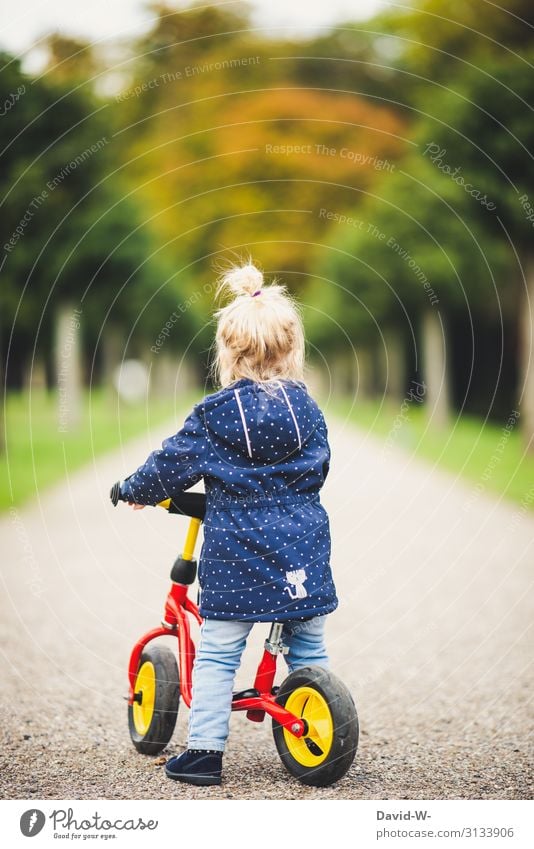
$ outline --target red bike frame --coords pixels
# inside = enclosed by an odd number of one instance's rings
[[[164,618],[160,627],[150,630],[137,641],[130,656],[128,672],[129,682],[128,702],[133,705],[135,694],[135,686],[141,655],[146,645],[157,637],[173,635],[177,637],[178,643],[177,650],[181,696],[188,708],[191,704],[192,694],[192,673],[195,654],[195,646],[191,636],[189,620],[190,615],[200,625],[202,621],[197,605],[188,597],[188,586],[172,582],[165,604]],[[264,720],[266,713],[296,737],[302,737],[308,730],[305,720],[296,716],[276,702],[274,684],[278,654],[284,653],[286,649],[281,640],[282,628],[281,623],[273,623],[257,671],[253,688],[233,695],[232,711],[246,711],[248,720],[259,722]],[[191,519],[182,559],[192,560],[200,519]],[[160,506],[167,507],[167,501]]]

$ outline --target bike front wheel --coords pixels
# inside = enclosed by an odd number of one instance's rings
[[[350,692],[340,679],[329,671],[320,667],[310,666],[296,670],[287,677],[278,691],[276,701],[294,715],[305,720],[307,732],[298,739],[273,718],[273,736],[280,757],[288,772],[305,784],[313,786],[329,786],[344,776],[354,761],[358,745],[359,731],[357,712]]]
[[[135,700],[128,708],[128,720],[130,735],[135,748],[143,754],[154,755],[162,751],[171,739],[175,726],[178,712],[180,691],[178,669],[175,656],[167,647],[157,646],[148,646],[141,655],[134,688]]]

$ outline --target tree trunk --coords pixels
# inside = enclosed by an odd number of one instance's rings
[[[202,385],[199,380],[199,372],[190,358],[181,354],[173,358],[173,365],[175,372],[175,381],[174,379],[175,390],[178,394],[182,392],[184,393],[197,391]]]
[[[25,368],[24,375],[24,389],[33,393],[42,392],[47,391],[47,380],[45,363],[42,358],[35,357],[29,365]]]
[[[390,397],[398,400],[402,400],[405,391],[406,371],[403,340],[401,334],[398,330],[391,328],[387,328],[383,330],[383,344],[380,349],[381,358],[380,391]]]
[[[373,396],[375,388],[374,351],[366,348],[358,348],[355,355],[351,352],[353,372],[354,389],[353,393],[356,397],[356,400],[366,400]]]
[[[328,372],[327,379],[333,394],[342,397],[353,397],[362,392],[362,378],[363,362],[366,352],[357,351],[356,353],[352,350],[344,350],[329,356],[327,364]]]
[[[308,362],[305,373],[305,381],[312,396],[317,399],[322,399],[328,396],[329,388],[329,384],[328,373],[322,361],[314,359]]]
[[[116,372],[124,356],[124,335],[119,328],[108,322],[102,330],[101,339],[101,360],[102,364],[101,371],[101,379],[102,385],[106,391],[110,391],[114,396],[116,392],[114,383]]]
[[[427,411],[432,424],[440,428],[445,427],[450,419],[450,405],[445,330],[438,312],[434,310],[427,310],[423,316],[422,327],[422,370],[426,389],[425,394]]]
[[[520,361],[520,384],[519,389],[522,432],[526,448],[529,453],[534,453],[534,254],[529,254],[524,263],[525,281],[519,319],[520,323],[519,333],[520,347],[519,357]]]
[[[80,344],[79,338],[81,311],[67,304],[62,304],[57,307],[55,326],[55,369],[58,398],[58,429],[60,433],[67,433],[79,425],[82,417],[82,390]]]
[[[3,454],[5,450],[5,433],[6,427],[5,412],[7,401],[7,392],[5,367],[3,355],[2,335],[0,329],[0,384],[2,388],[0,394],[1,407],[0,412],[0,454]]]

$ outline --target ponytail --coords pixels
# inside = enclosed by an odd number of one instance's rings
[[[219,385],[223,387],[243,378],[265,383],[282,379],[303,382],[305,351],[304,332],[299,307],[282,284],[275,282],[265,286],[263,273],[250,262],[241,266],[235,266],[223,272],[218,281],[216,296],[233,296],[232,301],[215,312],[217,327],[215,341],[216,354],[213,366],[214,377]]]

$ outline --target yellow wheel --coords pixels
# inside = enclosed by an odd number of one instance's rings
[[[159,646],[150,646],[142,653],[134,687],[135,699],[133,704],[128,706],[128,720],[131,739],[137,750],[144,754],[156,754],[163,750],[172,737],[176,721],[179,703],[179,684],[177,663],[174,655],[168,648]]]
[[[154,715],[156,688],[156,673],[153,661],[145,660],[141,666],[137,675],[135,685],[135,692],[142,700],[133,704],[132,708],[134,728],[139,735],[143,737],[149,729]]]
[[[350,693],[342,682],[332,673],[320,667],[305,667],[292,672],[282,685],[277,695],[277,701],[293,714],[306,722],[306,732],[301,738],[295,736],[273,719],[273,734],[280,757],[287,770],[305,784],[316,786],[328,786],[344,776],[352,764],[357,750],[359,729],[355,706]]]
[[[307,686],[302,686],[291,692],[284,706],[292,713],[306,721],[308,727],[308,731],[305,737],[297,738],[284,728],[283,732],[286,745],[289,752],[293,758],[304,766],[311,767],[317,766],[327,758],[333,743],[333,722],[328,704],[323,696],[314,688]]]

